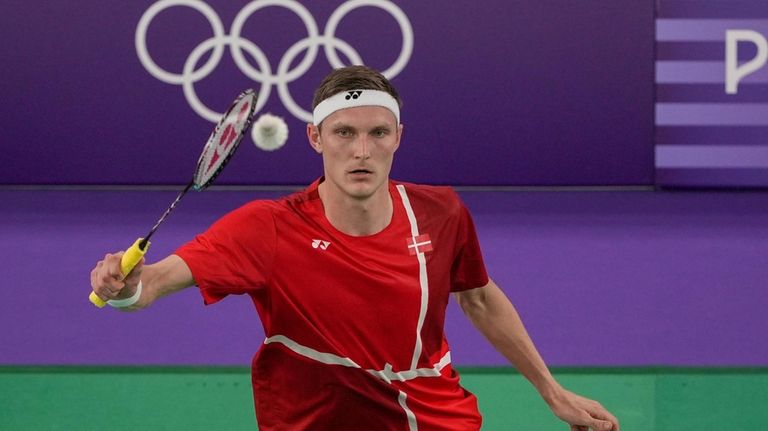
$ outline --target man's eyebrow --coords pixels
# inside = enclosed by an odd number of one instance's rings
[[[354,126],[348,123],[340,121],[336,121],[326,126],[333,130],[337,130],[341,128],[351,129],[357,131],[362,129]],[[373,131],[378,130],[386,130],[391,131],[395,129],[394,125],[390,123],[386,122],[382,122],[365,129]]]
[[[331,123],[330,127],[332,130],[347,129],[356,130],[356,128],[346,123],[341,122]]]

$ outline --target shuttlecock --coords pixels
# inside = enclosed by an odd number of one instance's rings
[[[253,139],[256,146],[265,151],[273,151],[282,147],[286,142],[288,135],[288,128],[283,118],[266,113],[260,116],[254,124],[253,131]]]

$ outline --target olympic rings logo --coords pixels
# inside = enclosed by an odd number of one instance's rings
[[[158,80],[175,85],[181,85],[186,99],[195,112],[203,118],[214,123],[223,115],[206,107],[197,96],[194,85],[209,75],[218,66],[227,45],[235,63],[243,74],[260,84],[256,112],[264,108],[274,85],[285,108],[298,119],[307,122],[312,122],[312,114],[298,105],[291,96],[288,85],[305,74],[315,61],[320,45],[324,48],[325,55],[333,69],[345,66],[336,52],[341,51],[353,64],[363,64],[362,58],[352,46],[334,35],[340,22],[350,11],[363,6],[375,6],[389,13],[399,24],[402,36],[402,47],[396,61],[381,73],[391,80],[404,69],[410,59],[413,48],[413,32],[410,21],[402,10],[389,0],[349,0],[338,7],[328,19],[323,34],[319,33],[318,26],[313,16],[302,4],[295,0],[254,0],[247,4],[237,15],[231,25],[230,34],[225,34],[223,23],[214,9],[202,0],[160,0],[147,9],[139,21],[135,36],[135,44],[138,56],[145,69]],[[182,73],[173,73],[160,68],[149,54],[146,36],[150,24],[159,13],[174,6],[185,6],[198,10],[209,22],[213,33],[212,37],[202,42],[190,53],[185,62]],[[253,42],[240,36],[245,23],[257,10],[271,6],[281,6],[295,13],[306,26],[307,36],[293,44],[282,56],[274,74],[272,66],[263,51]],[[292,69],[288,68],[302,51],[306,51],[305,57]],[[259,69],[254,68],[245,58],[243,51],[250,55],[258,65]],[[210,50],[211,56],[202,66],[196,68],[198,62]]]

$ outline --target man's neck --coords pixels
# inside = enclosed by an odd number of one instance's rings
[[[356,199],[333,190],[327,183],[323,182],[318,187],[318,193],[323,204],[326,217],[335,228],[344,233],[353,236],[366,236],[375,234],[385,229],[391,221],[393,213],[393,204],[387,183],[373,195],[365,199]]]

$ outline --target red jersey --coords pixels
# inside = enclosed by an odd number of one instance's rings
[[[259,430],[479,430],[481,421],[475,397],[460,386],[457,373],[452,369],[449,349],[444,334],[445,309],[451,292],[486,286],[488,280],[471,216],[451,188],[389,182],[389,190],[394,206],[392,222],[381,232],[369,236],[353,237],[334,228],[326,218],[317,188],[321,178],[305,190],[276,201],[254,201],[230,213],[176,252],[188,265],[207,305],[216,302],[229,294],[248,294],[253,300],[267,337],[252,362],[252,383]]]

